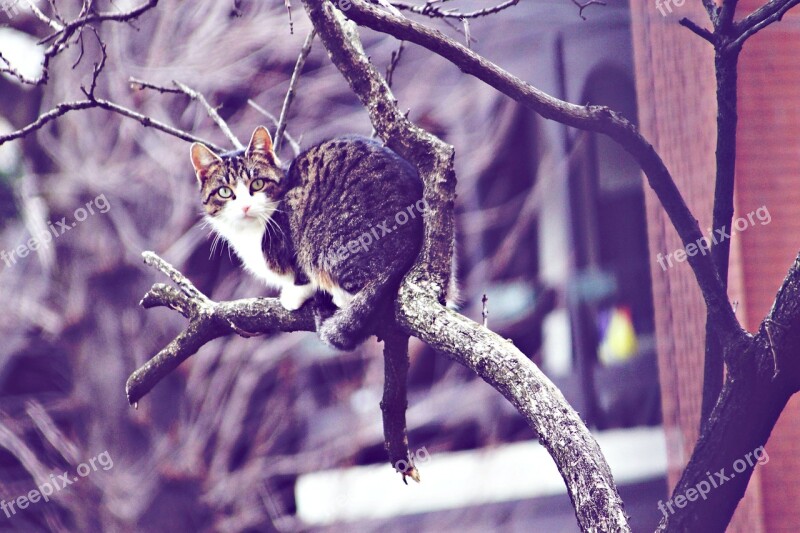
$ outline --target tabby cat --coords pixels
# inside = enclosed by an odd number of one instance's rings
[[[422,214],[426,205],[422,197],[422,184],[414,167],[391,150],[370,139],[357,136],[340,137],[320,143],[303,152],[285,168],[273,151],[272,140],[265,127],[255,129],[247,150],[218,155],[198,142],[191,146],[191,158],[200,186],[202,202],[211,227],[227,241],[248,271],[271,287],[280,289],[280,302],[287,310],[296,310],[316,294],[319,309],[329,309],[318,314],[318,333],[326,343],[340,349],[351,350],[369,335],[376,309],[396,292],[402,278],[418,254],[422,238]]]

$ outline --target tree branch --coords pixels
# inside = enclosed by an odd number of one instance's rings
[[[215,108],[211,106],[202,94],[180,82],[174,80],[173,83],[185,94],[191,99],[199,101],[209,116],[217,125],[232,144],[236,150],[243,150],[244,146],[231,130],[227,123],[223,120]]]
[[[728,27],[725,17],[730,16],[735,8],[735,0],[726,0],[720,12],[720,18],[714,33],[717,112],[716,169],[712,221],[712,230],[730,228],[734,213],[735,167],[736,162],[738,117],[737,110],[737,85],[739,48],[726,47]],[[702,431],[708,423],[712,410],[720,395],[724,379],[725,343],[715,334],[716,324],[713,317],[707,312],[703,386],[700,427]],[[711,247],[711,257],[727,295],[730,248],[731,240],[727,239]],[[730,358],[728,364],[736,372],[737,359]]]
[[[176,80],[171,80],[175,88],[166,87],[142,80],[131,77],[129,83],[132,89],[139,90],[148,89],[156,91],[163,94],[181,94],[187,96],[194,101],[198,101],[206,111],[208,115],[220,129],[236,150],[243,150],[244,146],[231,130],[227,123],[219,114],[215,108],[211,106],[204,96],[199,92]]]
[[[253,298],[220,303],[214,302],[203,294],[183,275],[153,252],[144,252],[144,263],[159,270],[170,278],[181,290],[162,284],[155,284],[142,299],[141,304],[146,309],[162,306],[177,310],[189,320],[189,325],[168,345],[129,377],[125,388],[129,404],[134,405],[168,374],[189,357],[193,355],[204,345],[214,339],[231,334],[238,334],[246,337],[264,334],[268,335],[283,331],[315,331],[311,304],[295,312],[286,311],[275,298]]]
[[[148,1],[126,12],[95,12],[86,14],[82,13],[79,17],[69,23],[65,24],[58,30],[41,40],[39,44],[44,44],[54,39],[65,41],[84,26],[108,21],[125,22],[130,22],[136,19],[143,14],[153,8],[158,4],[158,0],[148,0]]]
[[[697,221],[687,206],[662,160],[650,143],[645,140],[634,125],[621,115],[603,106],[580,106],[560,100],[522,81],[470,50],[437,31],[410,20],[393,16],[359,0],[352,0],[352,6],[345,14],[358,24],[417,44],[447,59],[466,73],[474,76],[548,119],[573,127],[605,134],[620,144],[639,164],[684,244],[696,243],[703,238]],[[739,324],[729,304],[723,285],[710,256],[696,254],[688,258],[709,311],[718,327],[717,334],[725,341],[734,341],[746,335]]]
[[[629,531],[629,527],[610,472],[597,444],[578,416],[555,387],[530,360],[505,339],[444,307],[439,300],[452,254],[454,183],[452,148],[412,124],[398,110],[389,88],[364,53],[354,29],[344,24],[338,11],[327,0],[303,0],[306,9],[333,61],[367,109],[374,126],[390,147],[417,166],[425,186],[425,197],[432,209],[427,210],[425,218],[426,234],[422,254],[401,287],[396,310],[398,321],[406,330],[474,371],[511,401],[538,435],[553,457],[565,481],[583,531]]]
[[[429,1],[421,5],[410,4],[405,2],[395,1],[390,4],[401,11],[407,11],[432,18],[451,18],[461,20],[478,18],[498,13],[518,4],[520,0],[507,0],[495,6],[484,8],[470,12],[462,12],[452,9],[442,9],[438,7],[432,2]]]
[[[713,33],[706,29],[701,27],[691,20],[685,17],[684,17],[679,20],[679,24],[687,28],[705,40],[712,44],[713,44],[715,38]]]
[[[276,154],[280,152],[288,120],[288,113],[296,92],[296,88],[301,74],[307,58],[311,50],[316,33],[315,29],[312,28],[306,38],[293,70],[288,89],[283,104],[278,122],[274,140]]]
[[[78,17],[74,20],[68,23],[63,22],[56,12],[57,21],[48,18],[29,1],[34,10],[34,15],[56,30],[38,43],[43,44],[53,41],[44,52],[41,77],[34,79],[25,77],[12,67],[0,53],[0,59],[8,66],[0,68],[0,72],[8,74],[15,78],[21,83],[34,86],[45,85],[49,80],[49,65],[52,59],[68,48],[73,37],[80,34],[85,27],[93,28],[92,24],[98,24],[106,21],[131,22],[157,5],[158,0],[148,0],[147,2],[131,10],[124,12],[110,12],[88,13],[91,8],[91,2],[84,4]]]
[[[582,4],[579,0],[571,0],[579,9],[579,16],[584,20],[588,19],[583,15],[583,11],[590,6],[595,5],[605,6],[606,2],[602,0],[588,0]]]
[[[247,104],[259,113],[268,118],[277,128],[278,119],[271,113],[255,102],[251,99],[248,99]],[[299,142],[292,137],[285,129],[283,137],[290,143],[290,146],[295,157],[299,154],[301,150]]]
[[[0,144],[20,138],[40,129],[63,115],[73,111],[98,108],[113,112],[140,122],[144,127],[150,127],[189,142],[201,142],[215,151],[223,151],[216,145],[182,130],[175,128],[132,110],[109,101],[102,99],[89,98],[89,99],[59,104],[54,108],[42,114],[33,122],[20,129],[4,135],[0,135]]]
[[[718,12],[717,18],[714,24],[717,32],[722,33],[726,33],[732,24],[738,2],[738,0],[723,0]]]
[[[736,350],[741,356],[741,367],[736,375],[728,374],[719,399],[683,473],[673,492],[673,499],[708,482],[709,472],[727,474],[728,480],[716,487],[704,498],[682,508],[675,508],[675,513],[662,520],[658,531],[678,532],[693,531],[724,532],[740,500],[743,496],[754,469],[753,452],[765,445],[771,432],[789,400],[800,388],[800,359],[797,355],[797,348],[800,344],[800,256],[798,256],[779,289],[772,308],[762,323],[757,334]]]
[[[384,342],[384,388],[383,397],[380,405],[383,415],[384,438],[385,446],[390,463],[396,470],[402,474],[404,483],[407,475],[419,483],[420,477],[408,448],[408,442],[406,425],[407,395],[407,387],[406,383],[409,365],[408,350],[409,336],[396,323],[394,318],[391,314],[387,317],[384,328],[378,333]]]
[[[214,107],[210,105],[204,96],[199,92],[176,80],[171,80],[175,88],[166,87],[135,78],[131,77],[129,83],[132,89],[136,90],[151,89],[163,94],[182,94],[194,101],[198,101],[206,111],[208,115],[228,139],[236,150],[243,150],[244,146],[231,130],[226,121],[222,118]]]
[[[734,25],[733,26],[735,30],[739,35],[730,46],[741,47],[748,38],[776,21],[780,21],[785,13],[790,9],[800,3],[800,0],[772,0],[767,3]]]

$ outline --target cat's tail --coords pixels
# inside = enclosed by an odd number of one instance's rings
[[[318,328],[319,337],[329,345],[341,350],[350,351],[367,339],[371,333],[372,319],[392,288],[396,289],[395,276],[387,275],[369,281],[353,298],[347,306],[336,311],[332,316],[321,323]]]

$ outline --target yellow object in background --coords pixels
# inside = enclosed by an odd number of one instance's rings
[[[633,357],[638,352],[638,340],[633,325],[630,310],[626,307],[615,307],[610,312],[610,316],[599,346],[598,355],[601,362],[606,366],[626,361]]]

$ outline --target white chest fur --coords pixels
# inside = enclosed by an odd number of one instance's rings
[[[246,270],[259,279],[263,280],[269,287],[280,288],[293,285],[294,277],[290,275],[279,274],[270,269],[264,257],[262,249],[262,242],[266,227],[260,223],[241,223],[233,224],[211,219],[211,224],[214,229],[223,236],[242,262]]]

